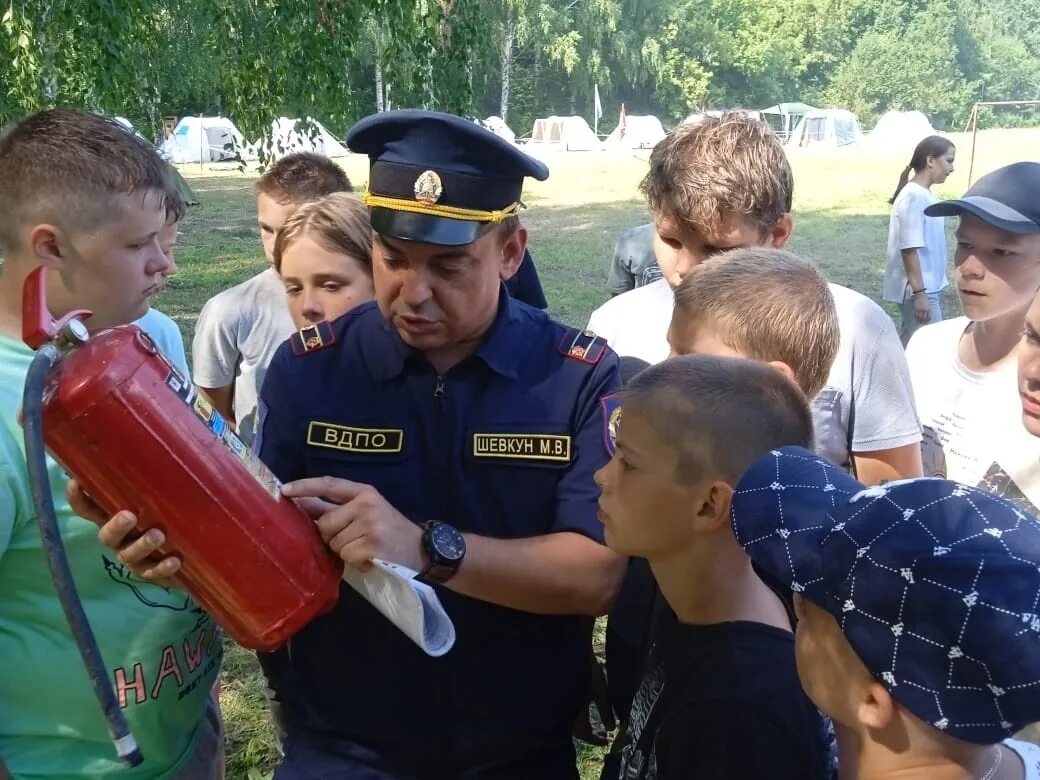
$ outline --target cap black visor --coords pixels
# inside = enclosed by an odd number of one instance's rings
[[[474,242],[491,228],[492,223],[461,220],[438,217],[377,207],[372,207],[370,214],[370,221],[374,232],[392,238],[445,246],[463,246]]]

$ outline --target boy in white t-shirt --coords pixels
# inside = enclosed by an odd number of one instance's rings
[[[934,204],[925,211],[931,216],[960,216],[954,261],[956,281],[965,316],[921,328],[908,343],[907,354],[924,435],[922,451],[926,475],[943,477],[984,488],[1007,498],[1034,514],[1040,506],[1040,442],[1023,428],[1015,359],[1027,310],[1040,284],[1040,163],[1025,162],[1004,167],[979,179],[961,199]]]
[[[903,480],[868,488],[806,449],[783,446],[758,459],[738,481],[732,500],[732,525],[737,540],[759,569],[792,591],[798,619],[795,638],[796,663],[803,688],[818,707],[833,719],[838,740],[840,776],[893,780],[1040,780],[1040,747],[1010,738],[1040,717],[1040,622],[1035,615],[1040,582],[1040,523],[1008,501],[980,490],[942,479]]]
[[[792,232],[793,175],[781,143],[767,125],[735,112],[679,127],[652,150],[649,172],[641,184],[655,222],[654,250],[663,278],[609,300],[592,314],[587,328],[606,339],[619,356],[635,356],[654,364],[669,356],[667,336],[673,310],[673,289],[704,260],[730,248],[784,247]],[[835,463],[853,468],[860,479],[869,483],[920,475],[920,435],[905,357],[892,320],[876,303],[849,288],[829,285],[838,311],[841,339],[825,388],[812,401],[814,424],[823,454]]]
[[[259,392],[273,353],[295,330],[287,307],[285,287],[273,267],[273,249],[278,230],[299,206],[333,193],[352,191],[351,183],[340,167],[324,156],[311,153],[298,153],[281,158],[256,183],[258,222],[268,267],[248,280],[216,295],[205,304],[198,318],[193,345],[193,370],[195,383],[221,414],[236,425],[239,438],[250,444],[255,433]]]

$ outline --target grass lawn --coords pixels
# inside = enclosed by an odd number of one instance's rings
[[[621,153],[585,152],[546,156],[552,174],[545,183],[532,182],[525,192],[525,223],[530,231],[530,243],[553,314],[566,323],[583,326],[592,310],[607,297],[606,276],[615,240],[623,230],[647,222],[647,212],[636,187],[646,169],[647,152]],[[797,150],[790,154],[796,181],[794,210],[795,231],[788,248],[817,263],[830,279],[878,299],[884,269],[889,199],[912,148],[891,152],[857,149],[817,152]],[[155,305],[172,316],[182,329],[189,351],[197,314],[207,297],[262,270],[264,262],[257,232],[252,187],[257,173],[240,171],[232,166],[188,165],[180,167],[202,202],[188,212],[178,244],[177,257],[180,269]],[[224,669],[222,702],[228,731],[228,778],[255,780],[268,777],[275,761],[261,678],[252,655],[230,645]],[[995,130],[980,132],[974,167],[974,178],[1006,163],[1033,158],[1040,143],[1040,130]],[[960,195],[966,189],[970,135],[952,135],[959,151],[956,173],[936,192],[941,197]],[[354,156],[339,160],[356,186],[362,185],[367,175],[367,160]],[[598,777],[598,752],[588,749],[581,754],[583,778]],[[947,317],[959,312],[955,296],[946,295]]]

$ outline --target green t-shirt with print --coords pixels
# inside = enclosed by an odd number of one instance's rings
[[[209,696],[219,670],[222,649],[219,631],[205,612],[184,592],[160,588],[134,577],[97,538],[97,526],[73,514],[65,499],[66,476],[60,466],[48,458],[50,483],[72,573],[124,713],[145,758],[143,765],[129,770],[118,761],[101,712],[59,602],[44,557],[28,481],[21,427],[17,421],[25,376],[34,353],[23,345],[0,335],[0,757],[14,778],[71,778],[94,777],[158,780],[174,775],[191,756]]]

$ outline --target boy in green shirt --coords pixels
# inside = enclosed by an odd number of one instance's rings
[[[177,268],[160,246],[160,231],[181,207],[163,162],[153,150],[107,119],[75,110],[55,109],[28,116],[0,135],[0,362],[0,659],[0,777],[31,778],[116,777],[131,780],[207,780],[224,776],[220,719],[211,691],[220,666],[221,644],[217,627],[190,597],[140,580],[97,540],[97,526],[73,514],[65,498],[67,476],[53,460],[48,462],[51,487],[72,572],[123,711],[145,758],[134,770],[120,765],[46,566],[31,497],[18,418],[25,375],[34,353],[21,342],[22,287],[27,274],[40,265],[47,267],[48,306],[57,318],[78,307],[95,312],[87,324],[92,330],[131,322],[147,312],[150,299]]]

